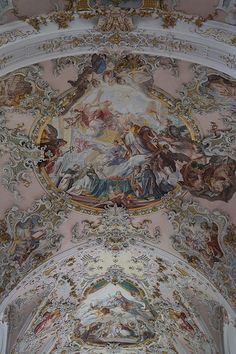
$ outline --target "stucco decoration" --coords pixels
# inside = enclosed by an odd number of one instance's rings
[[[41,148],[45,148],[44,161],[38,163],[40,173],[53,188],[64,192],[70,196],[72,201],[80,205],[100,208],[115,203],[124,205],[130,208],[141,208],[152,203],[159,202],[164,195],[175,190],[179,179],[181,164],[195,158],[195,142],[198,138],[198,133],[196,127],[183,117],[174,117],[170,112],[175,100],[153,86],[152,64],[142,57],[130,55],[122,55],[116,61],[105,54],[93,54],[80,68],[77,79],[69,82],[72,87],[56,98],[55,112],[53,120],[49,119],[40,120],[32,134],[33,138],[37,140]],[[160,171],[159,188],[153,181],[155,171]],[[173,148],[171,152],[169,143],[173,143]],[[167,155],[170,162],[164,161]],[[36,136],[38,131],[42,132],[40,136]],[[178,140],[181,136],[183,146]]]
[[[173,246],[184,258],[188,263],[199,271],[208,276],[211,274],[211,280],[215,285],[229,300],[235,307],[234,292],[235,285],[234,266],[235,240],[234,242],[235,225],[231,224],[228,217],[217,210],[210,212],[206,209],[201,208],[196,202],[190,201],[180,202],[172,204],[172,212],[168,211],[168,216],[174,227],[176,233],[171,237]]]
[[[14,193],[16,199],[20,199],[21,197],[19,190],[17,188],[17,183],[23,183],[26,187],[30,185],[31,181],[30,173],[34,167],[32,166],[37,166],[37,162],[38,163],[44,159],[44,151],[34,144],[24,135],[21,132],[22,126],[14,129],[8,129],[1,125],[0,142],[1,140],[0,151],[1,155],[9,153],[10,157],[9,162],[4,166],[2,179],[2,183],[5,188],[13,193]]]
[[[0,28],[0,106],[1,119],[0,204],[0,257],[1,261],[0,354],[79,354],[189,353],[206,354],[233,353],[235,314],[235,215],[236,185],[235,122],[236,117],[235,30],[232,25],[208,19],[226,20],[226,15],[219,8],[215,14],[218,0],[192,2],[187,0],[157,2],[151,1],[111,1],[100,1],[41,1],[30,8],[28,0],[14,0],[15,13],[5,12],[7,21],[14,21]]]
[[[120,31],[127,32],[131,31],[134,29],[134,25],[132,20],[127,11],[123,11],[119,8],[113,7],[114,8],[110,8],[103,10],[96,26],[96,30],[104,32]]]
[[[221,24],[212,22],[203,25],[200,29],[193,24],[179,19],[178,24],[174,30],[162,27],[161,20],[150,17],[140,17],[135,23],[135,28],[129,33],[120,31],[102,32],[94,31],[94,19],[81,19],[75,14],[74,19],[70,24],[70,28],[57,30],[56,26],[49,23],[41,28],[39,32],[28,25],[23,23],[14,23],[9,27],[1,27],[0,45],[4,48],[0,60],[2,72],[6,73],[15,69],[49,58],[60,56],[64,56],[66,51],[70,50],[71,55],[77,55],[83,52],[95,52],[97,47],[109,47],[114,48],[118,46],[126,47],[139,52],[148,52],[153,54],[174,57],[193,61],[204,65],[208,65],[231,75],[234,75],[234,33],[232,26],[224,25],[223,30]],[[17,54],[12,51],[11,43],[18,42],[18,47]],[[207,52],[204,48],[207,39],[208,47]],[[189,34],[183,37],[183,32]],[[216,35],[217,31],[223,31]],[[225,47],[223,43],[229,44]]]
[[[125,206],[132,210],[138,210],[154,208],[174,194],[189,191],[192,195],[212,200],[230,201],[235,191],[234,127],[231,123],[234,112],[234,80],[198,66],[194,67],[196,78],[190,84],[186,84],[179,100],[154,85],[154,72],[159,65],[153,57],[134,55],[123,53],[116,57],[103,53],[84,56],[80,59],[67,59],[67,65],[73,65],[78,68],[77,77],[65,83],[69,87],[58,95],[45,80],[34,78],[41,73],[37,66],[25,70],[27,76],[20,76],[19,72],[3,79],[2,86],[8,98],[3,100],[3,113],[31,111],[36,119],[31,135],[32,143],[23,146],[20,152],[21,158],[31,150],[32,158],[31,164],[25,161],[22,166],[17,163],[16,168],[13,162],[4,169],[9,175],[4,177],[4,182],[10,190],[15,191],[14,176],[22,180],[27,168],[33,168],[48,192],[48,187],[77,207],[97,209],[116,204]],[[202,137],[191,114],[216,111],[220,112],[226,125],[231,127],[219,129],[217,124],[212,121],[209,133]],[[11,80],[15,80],[16,84],[14,95],[23,85],[30,92],[21,89],[21,95],[13,101],[9,100],[10,95],[6,90]],[[58,61],[59,67],[54,69],[60,74],[63,62]],[[222,97],[226,97],[224,108],[220,104]],[[191,95],[195,89],[198,95]],[[32,92],[33,84],[36,91]],[[120,98],[114,101],[113,97]]]
[[[1,244],[0,248],[1,260],[0,268],[1,272],[1,286],[0,284],[1,297],[6,294],[33,268],[37,266],[52,255],[52,250],[56,251],[60,249],[63,236],[58,232],[58,228],[65,219],[70,211],[65,203],[56,196],[49,198],[46,196],[33,202],[35,203],[26,211],[22,211],[17,207],[13,207],[5,212],[5,216],[0,223],[0,236]]]
[[[193,350],[198,353],[216,353],[217,349],[213,343],[211,335],[203,318],[191,306],[191,291],[198,291],[199,301],[211,301],[218,296],[213,288],[202,279],[197,280],[198,275],[193,272],[182,263],[166,259],[157,252],[153,243],[142,243],[140,239],[132,248],[132,253],[128,250],[112,250],[102,251],[103,247],[98,246],[92,251],[93,247],[91,241],[79,243],[78,250],[59,259],[46,264],[40,270],[31,275],[21,284],[20,288],[29,284],[28,292],[21,295],[17,301],[23,305],[35,296],[36,288],[44,289],[45,296],[29,316],[30,321],[26,321],[25,330],[18,336],[13,352],[17,353],[43,350],[49,346],[53,353],[58,353],[63,350],[67,353],[75,352],[79,350],[83,353],[100,352],[130,353],[134,351],[142,353],[144,349],[151,353],[161,351],[170,353],[181,350]],[[140,252],[143,245],[147,251],[145,257]],[[218,306],[226,306],[219,297],[217,301]],[[103,261],[105,251],[107,262]],[[177,281],[176,272],[180,275]],[[15,302],[13,294],[12,305]]]
[[[50,100],[50,96],[54,94],[48,87],[47,83],[39,79],[39,67],[31,67],[30,70],[21,69],[15,76],[1,81],[1,117],[0,124],[1,128],[0,139],[0,155],[9,154],[9,159],[2,172],[2,182],[6,189],[14,193],[16,198],[21,198],[20,193],[17,187],[17,183],[23,183],[27,188],[31,181],[30,173],[39,162],[44,160],[44,153],[43,149],[33,143],[25,133],[25,128],[24,123],[19,123],[13,128],[7,128],[8,113],[16,113],[25,114],[29,109],[35,117],[39,111],[38,104],[41,108],[40,100],[43,99],[45,108]]]
[[[99,246],[102,244],[105,248],[117,251],[124,249],[132,245],[138,239],[151,240],[155,240],[157,245],[160,240],[160,231],[159,227],[155,227],[154,232],[150,232],[149,226],[151,222],[149,219],[145,219],[141,222],[135,222],[130,216],[127,210],[123,207],[118,207],[115,203],[114,207],[107,207],[97,222],[92,222],[88,220],[83,220],[83,228],[81,229],[78,223],[73,226],[72,231],[72,241],[76,243],[83,241],[95,240]]]
[[[182,102],[189,111],[193,110],[202,115],[208,112],[220,112],[224,127],[220,128],[218,123],[212,122],[209,123],[209,135],[203,139],[202,144],[209,154],[217,154],[219,157],[226,153],[230,158],[235,158],[235,120],[236,108],[235,104],[236,86],[236,81],[222,74],[218,74],[210,69],[207,69],[197,65],[193,67],[195,79],[190,83],[186,84],[181,92]]]

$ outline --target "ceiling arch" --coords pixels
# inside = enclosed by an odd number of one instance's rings
[[[33,8],[28,7],[28,0],[13,0],[2,4],[0,35],[0,127],[1,176],[0,263],[0,352],[6,354],[141,353],[199,353],[230,354],[234,352],[235,323],[235,214],[236,166],[235,135],[236,61],[234,15],[234,1],[210,1],[206,6],[188,1],[118,1],[72,1],[44,1]]]
[[[71,23],[70,28],[58,30],[57,25],[50,23],[38,32],[28,25],[19,23],[11,25],[7,31],[3,29],[1,37],[2,39],[2,51],[4,54],[1,59],[1,73],[5,74],[20,67],[41,61],[67,55],[68,51],[73,55],[92,52],[97,49],[98,44],[101,49],[105,47],[113,49],[121,47],[124,49],[139,53],[147,53],[155,55],[171,57],[185,60],[205,65],[235,77],[235,47],[232,43],[234,36],[231,26],[213,22],[205,24],[199,29],[196,26],[179,21],[178,25],[173,29],[163,28],[160,20],[156,19],[141,19],[136,23],[136,27],[131,36],[127,36],[125,32],[121,32],[115,36],[108,32],[97,35],[93,30],[95,21],[78,18]]]
[[[22,281],[3,303],[0,310],[3,315],[10,306],[16,319],[19,311],[17,302],[26,298],[31,307],[31,317],[25,317],[20,325],[22,329],[18,335],[17,343],[18,351],[29,351],[33,348],[42,348],[55,345],[55,337],[38,336],[44,330],[44,323],[50,322],[50,317],[46,320],[44,309],[47,303],[51,303],[51,313],[55,313],[54,321],[60,320],[61,329],[58,334],[65,347],[60,346],[60,350],[66,350],[68,344],[72,351],[74,347],[86,352],[87,345],[75,335],[79,319],[69,314],[78,308],[82,323],[85,319],[79,309],[85,306],[89,307],[91,302],[96,301],[99,292],[106,292],[107,286],[113,294],[114,299],[123,291],[130,301],[135,292],[140,291],[140,295],[136,294],[133,301],[154,301],[158,313],[156,327],[156,331],[162,332],[161,341],[159,335],[148,343],[149,350],[163,350],[172,351],[172,343],[164,337],[177,329],[165,317],[167,313],[171,313],[174,321],[182,305],[182,311],[189,311],[190,305],[185,301],[191,301],[192,293],[197,292],[198,300],[194,307],[192,322],[188,322],[191,315],[187,314],[189,319],[179,323],[181,330],[187,330],[192,335],[196,335],[196,350],[200,351],[214,352],[212,334],[212,329],[205,317],[203,304],[206,300],[210,303],[214,304],[213,308],[216,312],[220,308],[225,310],[230,321],[234,316],[234,312],[216,288],[204,277],[181,259],[157,247],[155,238],[148,240],[150,236],[136,230],[121,242],[114,253],[114,249],[104,249],[104,243],[109,242],[111,236],[109,232],[103,234],[103,243],[100,242],[95,230],[92,228],[86,239],[77,240],[78,245],[50,259],[26,277]],[[106,210],[101,220],[101,224],[109,223],[113,230],[113,235],[117,227],[120,233],[124,232],[123,227],[119,225],[114,226],[114,215],[117,220],[128,214],[123,208],[111,207]],[[68,327],[69,331],[66,335],[58,310],[64,312],[64,316],[72,316]],[[183,351],[185,346],[177,336],[174,340],[175,345]],[[124,243],[132,244],[132,254],[127,246],[122,255],[118,252],[124,247]],[[67,302],[63,304],[62,297],[68,301],[68,290],[76,301]],[[146,344],[146,340],[141,340],[136,350],[142,351]],[[200,329],[199,335],[194,331],[191,323],[195,321]],[[33,327],[36,338],[32,337],[32,323],[39,323]],[[106,350],[100,341],[97,350]],[[32,302],[37,293],[40,297],[37,303]],[[129,296],[127,292],[132,283],[134,288]],[[69,335],[73,337],[72,343],[65,338]],[[74,238],[82,237],[74,231]],[[199,339],[205,341],[201,349]],[[11,324],[5,319],[6,328]],[[30,341],[24,340],[30,335]],[[124,353],[124,348],[119,351]],[[72,335],[72,327],[75,331]],[[130,349],[126,348],[127,354]],[[107,260],[105,265],[103,259]],[[36,319],[41,317],[42,321]],[[83,287],[83,294],[80,293]]]

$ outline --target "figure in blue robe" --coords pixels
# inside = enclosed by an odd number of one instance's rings
[[[114,190],[118,188],[124,193],[128,195],[129,194],[133,193],[132,187],[131,186],[129,180],[124,180],[118,181],[112,180],[100,179],[93,167],[89,167],[86,173],[90,180],[90,184],[89,191],[93,196],[97,197],[101,197],[108,196],[110,190]]]
[[[108,164],[108,166],[117,165],[119,165],[125,161],[126,161],[124,157],[126,152],[122,144],[121,144],[116,140],[114,140],[113,145],[113,146],[110,151],[109,158],[111,159]]]
[[[151,169],[150,165],[146,164],[143,169],[141,178],[142,180],[142,187],[143,191],[142,198],[147,198],[154,197],[155,199],[159,199],[161,198],[163,194],[159,188],[156,182],[156,178],[155,175]]]
[[[107,66],[106,61],[106,56],[104,55],[99,55],[95,53],[95,54],[92,55],[91,62],[93,71],[97,74],[101,74],[105,71]]]
[[[89,167],[86,173],[90,180],[90,190],[89,192],[93,195],[97,197],[104,195],[106,195],[108,191],[108,184],[106,180],[103,180],[99,178],[93,167]]]

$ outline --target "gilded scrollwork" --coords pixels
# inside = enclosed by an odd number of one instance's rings
[[[95,240],[95,243],[116,252],[126,248],[135,243],[137,240],[144,239],[156,240],[157,244],[160,240],[160,231],[157,226],[153,233],[149,230],[150,220],[146,219],[141,222],[137,223],[131,219],[129,213],[125,208],[115,206],[113,207],[109,207],[103,212],[98,221],[94,222],[87,220],[83,220],[81,228],[79,224],[75,224],[72,229],[72,240],[77,243],[82,241]]]
[[[223,344],[214,339],[220,337],[225,323],[233,319],[235,279],[234,271],[235,235],[236,228],[232,212],[236,189],[236,154],[235,150],[236,114],[236,80],[216,70],[174,58],[196,56],[198,62],[211,56],[227,71],[234,68],[235,57],[221,48],[215,52],[215,46],[222,42],[231,48],[234,44],[234,39],[227,29],[220,34],[203,26],[204,18],[182,16],[163,7],[153,10],[139,6],[131,9],[116,7],[98,9],[91,0],[89,7],[83,2],[70,1],[70,6],[63,11],[57,11],[41,17],[23,19],[34,26],[33,30],[6,31],[6,38],[0,37],[4,51],[19,40],[19,46],[30,38],[27,56],[31,54],[31,41],[34,46],[33,59],[40,52],[40,62],[5,75],[0,82],[1,123],[2,185],[18,197],[23,184],[32,194],[3,211],[0,223],[0,292],[4,303],[0,307],[0,317],[9,312],[11,326],[7,351],[17,354],[38,352],[95,354],[106,353],[126,354],[190,352],[216,354],[224,351]],[[53,26],[44,27],[51,22],[61,28],[56,37],[48,34]],[[4,72],[17,61],[15,56],[2,63]],[[192,31],[183,39],[182,24]],[[204,37],[213,39],[208,49],[204,43]],[[14,327],[23,311],[25,317]],[[26,58],[19,48],[19,58]],[[25,205],[33,199],[33,204],[29,208]],[[172,32],[162,28],[176,27]],[[148,19],[151,10],[154,18]],[[148,31],[145,23],[151,23]],[[42,186],[46,193],[42,198]]]
[[[174,52],[182,51],[185,52],[193,53],[197,51],[196,47],[191,43],[184,40],[180,40],[176,39],[173,35],[165,36],[158,36],[154,34],[147,34],[142,31],[138,33],[132,33],[128,37],[126,33],[121,32],[113,34],[105,33],[100,35],[95,32],[91,31],[87,31],[86,34],[80,34],[76,36],[59,37],[59,38],[52,40],[48,40],[41,44],[40,43],[39,49],[44,51],[46,53],[50,53],[56,50],[62,52],[80,47],[89,46],[96,50],[98,43],[100,46],[100,48],[109,49],[115,48],[122,43],[126,43],[133,48],[137,48],[148,45],[152,48],[163,50],[171,50]]]
[[[9,43],[16,41],[16,40],[26,38],[31,35],[35,33],[37,33],[33,30],[29,30],[25,31],[18,29],[16,29],[12,31],[8,31],[2,32],[4,33],[0,35],[0,47]]]
[[[31,17],[25,15],[21,15],[16,7],[13,10],[15,16],[20,20],[24,21],[32,26],[36,31],[40,31],[41,27],[51,21],[57,24],[59,28],[65,28],[69,27],[70,23],[75,19],[75,15],[79,18],[87,19],[98,18],[98,22],[95,28],[104,32],[115,30],[128,32],[134,29],[132,17],[150,17],[157,18],[162,20],[162,27],[165,28],[175,27],[178,21],[182,21],[187,23],[191,23],[200,28],[207,20],[212,20],[216,12],[211,13],[204,17],[200,16],[191,16],[183,13],[183,12],[170,9],[167,5],[160,2],[156,2],[150,5],[145,5],[138,7],[134,6],[126,7],[128,6],[123,6],[119,3],[111,3],[104,5],[86,6],[81,6],[81,4],[71,2],[63,9],[59,9],[48,14]]]
[[[1,220],[0,232],[1,238],[1,244],[0,248],[1,260],[0,269],[2,274],[0,287],[1,291],[1,297],[6,296],[9,292],[27,273],[52,256],[52,251],[59,251],[63,235],[58,232],[58,228],[66,218],[70,211],[69,206],[55,195],[53,196],[44,196],[40,199],[35,201],[29,209],[24,211],[15,206],[6,211],[4,220]]]
[[[1,125],[0,142],[0,153],[2,154],[9,153],[9,159],[7,163],[3,168],[1,180],[4,187],[15,195],[16,199],[22,198],[17,187],[18,183],[23,183],[27,187],[30,185],[31,181],[30,173],[37,164],[44,159],[43,152],[39,147],[32,143],[30,139],[25,135],[21,131],[23,127],[19,125],[16,129],[9,129]]]
[[[201,208],[199,203],[191,201],[179,201],[172,205],[172,210],[167,212],[170,221],[174,227],[175,233],[172,237],[172,245],[184,258],[189,264],[210,278],[215,285],[229,300],[235,307],[234,294],[235,280],[233,268],[235,263],[234,250],[235,246],[233,240],[235,236],[235,225],[231,224],[228,216],[217,210],[210,212],[209,210]]]
[[[236,36],[234,32],[229,32],[229,31],[217,28],[206,27],[202,26],[203,27],[197,28],[194,31],[204,37],[209,38],[209,37],[213,38],[218,41],[221,42],[235,46],[236,44]]]
[[[143,260],[135,250],[132,259],[127,259],[131,272],[136,266],[139,271],[128,276],[119,261],[116,265],[101,267],[98,247],[96,252],[90,252],[81,251],[81,260],[76,257],[68,257],[63,260],[61,265],[52,266],[43,272],[44,283],[44,291],[46,295],[30,315],[31,323],[18,338],[14,348],[16,354],[21,350],[28,351],[37,348],[46,346],[48,342],[45,338],[46,330],[53,343],[53,349],[56,353],[58,349],[66,351],[79,349],[83,353],[98,352],[102,350],[105,354],[115,349],[117,353],[130,353],[134,351],[141,354],[144,349],[149,353],[164,351],[174,354],[176,342],[182,338],[187,343],[192,339],[196,352],[206,351],[210,353],[217,353],[210,334],[203,332],[184,291],[191,278],[186,272],[181,280],[183,284],[176,287],[175,273],[168,262],[158,257],[151,259],[149,253]],[[96,268],[101,274],[97,276],[96,281],[91,276]],[[57,266],[62,269],[60,276],[55,278]],[[31,301],[34,292],[30,291],[25,297]],[[37,278],[36,273],[31,280],[32,285]],[[145,274],[148,268],[150,272],[148,278]],[[70,275],[65,272],[66,268],[70,269]],[[109,328],[115,329],[110,336]],[[142,263],[144,269],[138,269]],[[175,337],[173,342],[170,334]],[[135,320],[136,326],[132,325]]]
[[[132,21],[132,19],[129,15],[133,12],[133,10],[129,10],[128,12],[118,7],[111,7],[113,8],[109,8],[102,10],[103,11],[98,10],[98,13],[100,13],[99,19],[95,29],[98,31],[105,32],[130,32],[134,29],[134,25]]]

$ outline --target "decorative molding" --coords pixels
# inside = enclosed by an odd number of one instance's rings
[[[18,29],[13,29],[15,30],[10,30],[3,32],[0,36],[0,47],[7,44],[11,42],[17,41],[19,39],[23,39],[28,37],[38,32],[35,32],[37,31],[33,29],[31,30],[26,30],[26,31]]]
[[[236,31],[231,31],[231,32],[226,29],[221,28],[213,26],[214,25],[216,25],[214,23],[210,26],[207,24],[199,28],[196,28],[194,31],[202,36],[206,38],[211,38],[223,43],[231,45],[236,47]]]
[[[223,330],[224,340],[224,344],[225,352],[228,354],[234,354],[236,345],[236,327],[235,320],[231,319],[232,320],[227,323],[225,323]]]
[[[131,246],[137,239],[144,240],[152,240],[158,244],[160,240],[160,230],[157,226],[153,233],[150,232],[149,227],[151,221],[147,219],[141,222],[135,223],[130,217],[128,210],[122,207],[118,207],[116,205],[113,207],[107,207],[96,222],[91,222],[88,220],[83,220],[83,228],[81,231],[78,223],[73,226],[72,231],[72,241],[77,243],[84,241],[94,240],[99,245],[105,248],[116,252]]]
[[[1,241],[0,252],[1,257],[0,271],[2,275],[0,286],[0,297],[5,296],[16,286],[19,281],[25,277],[27,273],[49,258],[52,254],[52,250],[57,251],[61,248],[61,241],[64,236],[58,233],[58,229],[67,217],[71,210],[70,206],[64,201],[59,198],[56,195],[44,196],[40,199],[36,200],[28,210],[21,211],[18,207],[14,206],[5,212],[4,220],[0,220],[0,237]],[[31,230],[30,234],[28,230]]]
[[[16,23],[6,26],[2,26],[0,38],[6,35],[6,39],[2,45],[3,59],[2,75],[17,68],[53,58],[65,56],[67,50],[71,50],[71,55],[93,52],[99,46],[102,48],[120,48],[133,50],[140,53],[147,53],[157,55],[161,55],[196,62],[200,64],[207,65],[230,75],[235,76],[235,71],[232,65],[232,60],[234,60],[235,50],[234,43],[228,43],[232,39],[227,39],[226,32],[229,31],[229,38],[232,38],[232,26],[228,26],[224,24],[224,35],[219,46],[219,37],[214,38],[216,28],[215,24],[208,23],[207,30],[212,28],[212,32],[206,32],[203,37],[202,33],[196,33],[193,25],[184,23],[179,21],[177,26],[173,29],[163,29],[159,20],[142,18],[138,21],[135,30],[130,32],[102,33],[96,32],[93,28],[93,20],[75,19],[68,29],[57,30],[55,25],[51,24],[43,28],[38,32],[30,30],[29,25]],[[205,31],[205,24],[201,29]],[[25,48],[27,42],[27,51]]]
[[[24,15],[20,15],[16,7],[14,9],[14,13],[17,18],[29,24],[38,31],[40,31],[41,26],[46,26],[49,22],[53,22],[57,24],[59,29],[69,27],[70,23],[75,19],[75,15],[81,18],[89,19],[94,18],[98,18],[98,22],[96,29],[103,31],[113,30],[122,31],[132,31],[133,25],[131,17],[150,17],[161,20],[161,24],[163,28],[175,27],[178,21],[182,21],[186,23],[191,23],[200,28],[207,20],[212,20],[216,13],[216,11],[205,17],[199,16],[191,16],[179,11],[174,11],[161,1],[156,0],[155,4],[145,5],[140,8],[123,8],[118,5],[116,6],[111,5],[107,7],[105,6],[99,5],[92,7],[87,5],[83,8],[76,2],[69,2],[63,11],[57,11],[44,15],[40,15],[32,17],[28,17]]]
[[[80,263],[78,270],[81,272],[89,272],[92,274],[87,279],[93,279],[96,273],[100,271],[103,275],[102,270],[94,272],[96,268],[88,267],[90,265],[97,264],[100,258],[96,256],[102,249],[104,252],[104,248],[99,246],[90,240],[80,239],[76,246],[59,254],[49,259],[32,271],[21,280],[15,289],[5,298],[0,307],[0,311],[4,311],[10,303],[16,299],[20,289],[24,289],[28,286],[32,287],[38,282],[42,285],[46,280],[46,284],[55,283],[55,275],[60,268],[63,267],[63,272],[67,272],[70,267]],[[154,275],[161,278],[163,274],[154,271],[154,269],[150,268],[152,264],[157,266],[159,263],[154,260],[157,259],[171,266],[173,274],[179,273],[179,279],[181,284],[189,284],[189,277],[192,277],[192,282],[194,278],[194,286],[199,286],[199,291],[207,291],[209,295],[214,297],[218,301],[225,307],[230,316],[234,318],[235,314],[231,307],[213,284],[202,274],[183,260],[159,248],[155,244],[155,239],[148,239],[144,240],[141,238],[136,240],[132,246],[133,251],[132,258],[134,263],[138,265],[141,264],[145,267],[143,275],[143,281],[148,275],[148,271],[150,277]],[[144,247],[145,251],[145,255],[143,255],[137,251]],[[149,258],[153,258],[151,264],[148,261]],[[139,257],[133,256],[139,253]],[[79,282],[83,281],[82,276]]]
[[[226,299],[235,307],[234,291],[235,285],[233,273],[235,262],[235,245],[231,239],[235,232],[235,225],[231,224],[228,217],[218,210],[212,212],[206,209],[201,208],[199,204],[191,200],[176,200],[172,205],[170,210],[166,211],[168,217],[174,228],[175,233],[172,237],[172,242],[173,248],[179,252],[189,264],[210,279]]]
[[[6,353],[7,347],[7,342],[9,327],[9,322],[8,311],[6,310],[0,314],[0,352],[4,354]]]
[[[21,182],[27,187],[30,185],[31,181],[30,173],[37,164],[44,159],[43,154],[44,156],[43,150],[38,147],[39,146],[34,145],[28,137],[20,132],[21,128],[17,129],[9,129],[5,127],[0,125],[1,129],[0,134],[0,154],[8,152],[10,155],[8,162],[3,169],[4,173],[1,180],[4,187],[11,192],[14,193],[16,199],[20,199],[22,197],[17,187],[17,185]]]

